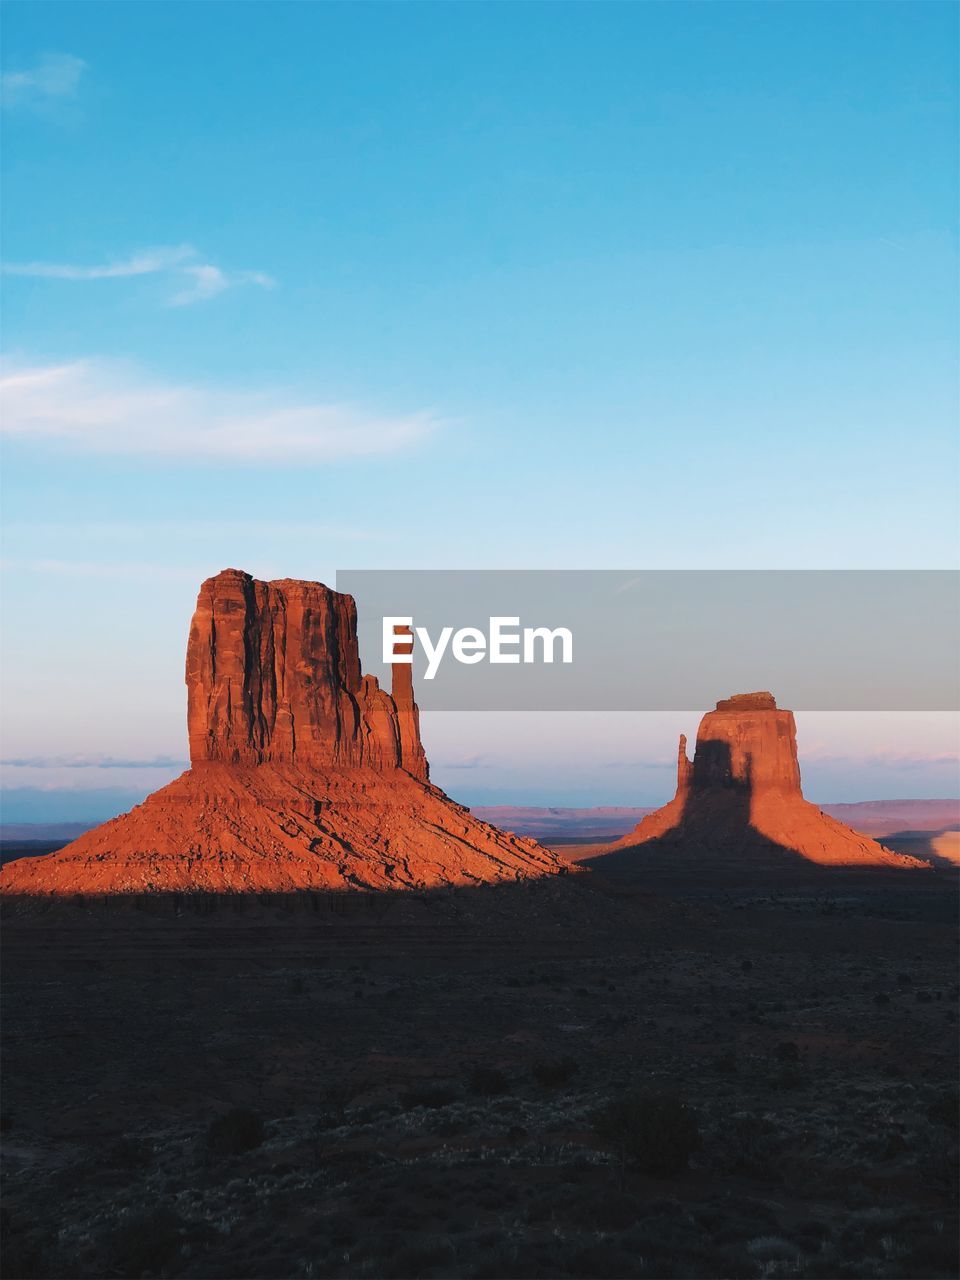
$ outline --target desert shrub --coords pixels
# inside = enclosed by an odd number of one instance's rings
[[[674,1200],[649,1201],[644,1207],[644,1216],[638,1224],[623,1234],[623,1242],[635,1256],[646,1258],[648,1265],[645,1273],[658,1279],[679,1273],[673,1267],[686,1265],[680,1260],[688,1260],[700,1250],[704,1237],[687,1208]],[[705,1274],[701,1268],[694,1272],[683,1270],[679,1274]]]
[[[509,1207],[515,1201],[512,1192],[508,1187],[502,1186],[477,1191],[475,1198],[475,1203],[485,1209],[497,1209]]]
[[[584,1244],[575,1250],[570,1260],[572,1266],[566,1274],[595,1277],[599,1280],[621,1280],[625,1277],[638,1275],[637,1260],[623,1250],[616,1242],[609,1240],[595,1240]]]
[[[730,1052],[719,1055],[713,1059],[712,1066],[715,1071],[720,1074],[729,1075],[736,1074],[738,1066],[737,1058],[734,1052]]]
[[[111,1167],[128,1170],[142,1168],[148,1164],[150,1155],[147,1145],[137,1137],[128,1135],[121,1138],[109,1149],[107,1159]]]
[[[955,1223],[932,1222],[919,1229],[913,1238],[906,1241],[906,1255],[902,1261],[905,1274],[922,1275],[926,1273],[952,1276],[957,1274],[957,1260],[960,1253],[960,1241]]]
[[[906,1154],[909,1149],[909,1145],[903,1134],[895,1131],[889,1131],[878,1135],[872,1144],[868,1144],[868,1149],[873,1157],[880,1161],[887,1161],[894,1160]]]
[[[254,1111],[238,1108],[230,1111],[214,1119],[208,1128],[206,1141],[208,1150],[215,1156],[229,1156],[241,1154],[260,1146],[264,1140],[264,1128],[262,1118]]]
[[[796,1042],[790,1041],[782,1041],[776,1046],[775,1055],[778,1061],[790,1064],[798,1063],[800,1059],[800,1049]]]
[[[789,1261],[797,1258],[800,1252],[796,1245],[782,1237],[773,1235],[756,1237],[748,1242],[747,1249],[749,1254],[760,1262]]]
[[[715,1165],[723,1171],[758,1178],[775,1177],[780,1149],[780,1141],[775,1127],[769,1120],[751,1113],[738,1113],[724,1121],[710,1143],[710,1154]]]
[[[15,1277],[19,1280],[40,1280],[53,1274],[41,1247],[37,1242],[4,1239],[2,1254],[3,1276]]]
[[[634,1197],[605,1187],[594,1188],[589,1187],[578,1190],[570,1206],[571,1217],[579,1226],[604,1231],[622,1231],[634,1225],[639,1217],[638,1203]]]
[[[329,1081],[320,1094],[318,1100],[335,1122],[342,1123],[345,1117],[348,1105],[362,1090],[362,1086],[344,1077]]]
[[[114,1268],[120,1275],[138,1280],[145,1273],[158,1274],[179,1249],[181,1242],[180,1219],[172,1210],[162,1208],[148,1213],[131,1217],[122,1223],[114,1234],[111,1253]]]
[[[503,1072],[496,1068],[485,1066],[475,1066],[471,1071],[469,1077],[469,1086],[472,1093],[483,1096],[496,1096],[505,1093],[509,1087],[509,1080]]]
[[[469,1113],[463,1108],[451,1106],[450,1110],[445,1110],[433,1120],[430,1127],[431,1132],[441,1136],[455,1136],[469,1132],[471,1125]]]
[[[808,1086],[810,1082],[800,1063],[778,1061],[776,1065],[767,1078],[766,1082],[770,1088],[778,1091],[802,1089]]]
[[[564,985],[566,978],[562,972],[556,971],[551,971],[540,974],[537,980],[540,984],[551,985]]]
[[[50,1266],[33,1224],[14,1215],[4,1205],[0,1210],[0,1262],[2,1266],[2,1275],[20,1280],[34,1280],[54,1274]]]
[[[401,1104],[405,1110],[421,1107],[434,1109],[444,1107],[458,1100],[460,1093],[452,1084],[445,1082],[424,1082],[411,1087],[400,1097]]]
[[[927,1112],[929,1120],[935,1124],[943,1125],[955,1133],[960,1125],[960,1091],[954,1088],[941,1093],[929,1106]]]
[[[624,1160],[646,1173],[667,1176],[681,1172],[687,1168],[690,1155],[701,1148],[701,1137],[697,1115],[684,1100],[672,1093],[654,1094],[630,1093],[622,1097],[613,1099],[593,1114],[593,1125],[598,1136],[618,1150]]]
[[[812,1218],[802,1220],[796,1224],[796,1231],[808,1240],[820,1243],[830,1238],[831,1232],[829,1225],[819,1219]]]
[[[455,1256],[455,1251],[451,1241],[443,1237],[435,1236],[425,1236],[404,1245],[385,1262],[384,1276],[406,1279],[432,1273],[435,1268],[448,1269]]]
[[[567,1056],[559,1059],[542,1060],[534,1063],[532,1069],[532,1073],[537,1083],[545,1088],[555,1088],[569,1082],[579,1069],[576,1060]]]

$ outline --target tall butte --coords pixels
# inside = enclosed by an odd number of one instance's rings
[[[824,865],[926,867],[928,863],[895,853],[832,818],[802,797],[794,713],[779,708],[769,691],[735,695],[719,702],[700,721],[693,762],[687,758],[685,736],[679,738],[677,794],[668,804],[643,818],[633,831],[603,851],[637,848],[639,855],[662,849],[673,857],[702,854],[715,861],[739,861],[744,857],[782,863],[782,855],[795,855],[795,860]]]
[[[54,894],[180,891],[235,892],[421,888],[509,881],[559,873],[560,860],[531,840],[507,834],[479,820],[429,782],[409,664],[394,665],[392,697],[360,669],[354,600],[319,583],[288,580],[262,582],[238,570],[225,570],[202,584],[188,640],[186,672],[191,769],[132,809],[47,857],[19,859],[2,870],[2,887],[8,893]]]

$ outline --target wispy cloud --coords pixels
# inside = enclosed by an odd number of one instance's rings
[[[41,769],[4,766],[0,794],[5,822],[18,821],[16,798],[27,798],[30,794],[55,796],[59,792],[79,800],[85,797],[115,797],[119,802],[112,812],[118,812],[145,798],[146,794],[167,784],[182,771],[181,766],[160,766],[153,768],[117,769],[107,774],[93,769],[65,767]],[[73,821],[84,818],[84,806],[74,807],[59,811],[62,818]],[[47,821],[56,820],[55,812],[44,805],[38,808],[34,817]],[[97,816],[100,821],[111,814],[105,813]]]
[[[106,755],[100,756],[66,755],[64,756],[40,756],[16,757],[0,759],[0,766],[10,768],[69,769],[133,769],[178,768],[187,767],[189,761],[166,755],[159,755],[148,759],[115,757]]]
[[[88,281],[134,277],[172,270],[188,259],[196,256],[196,250],[190,245],[164,246],[139,251],[121,260],[90,266],[41,262],[5,263],[0,268],[4,273],[10,275],[71,281]]]
[[[956,752],[940,753],[906,752],[879,752],[860,754],[837,754],[826,751],[811,750],[803,753],[803,759],[807,764],[819,766],[853,766],[902,771],[910,771],[942,766],[956,767],[960,760]]]
[[[3,434],[23,441],[65,445],[77,451],[200,460],[328,462],[397,453],[421,443],[439,424],[433,415],[424,412],[401,415],[380,414],[342,403],[302,402],[281,391],[242,392],[163,382],[130,368],[95,359],[62,364],[12,367],[0,378]]]
[[[458,761],[439,761],[437,767],[441,769],[462,770],[467,770],[488,769],[493,767],[491,763],[482,756],[478,755]]]
[[[83,72],[87,69],[87,63],[81,58],[68,54],[51,52],[41,56],[34,66],[4,72],[0,78],[0,99],[5,108],[44,109],[52,104],[76,97]]]
[[[72,579],[125,580],[129,579],[198,582],[211,574],[210,566],[190,566],[126,561],[99,561],[52,558],[26,558],[4,557],[0,562],[0,568],[7,574],[18,572],[56,576],[65,575]]]
[[[213,298],[234,287],[252,285],[267,289],[275,287],[275,280],[265,272],[248,270],[227,270],[203,260],[197,249],[188,244],[173,246],[160,246],[137,251],[125,257],[97,264],[50,263],[38,261],[2,263],[0,270],[7,275],[59,281],[80,282],[126,279],[158,274],[167,275],[185,285],[166,300],[169,306],[183,306]]]
[[[85,538],[114,541],[121,537],[126,545],[139,541],[154,543],[161,537],[167,544],[176,539],[194,542],[198,537],[207,540],[216,534],[231,539],[243,536],[265,539],[322,539],[326,541],[373,543],[393,542],[396,534],[391,527],[378,528],[310,520],[261,519],[257,518],[228,520],[200,519],[166,520],[90,520],[80,517],[73,520],[6,520],[3,525],[8,545],[14,537],[71,539],[81,535]]]
[[[275,287],[275,280],[265,273],[257,271],[241,271],[229,273],[210,264],[185,266],[180,273],[187,276],[193,281],[188,287],[175,294],[169,301],[170,306],[181,306],[212,298],[233,287],[252,284],[267,289]]]
[[[606,769],[628,769],[669,770],[676,769],[677,765],[676,757],[669,759],[621,760],[601,762],[600,767]]]

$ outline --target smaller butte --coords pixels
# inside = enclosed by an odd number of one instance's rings
[[[771,692],[738,694],[718,702],[715,709],[703,716],[698,729],[693,761],[688,759],[686,737],[680,736],[676,795],[668,804],[644,817],[634,830],[604,850],[636,849],[640,855],[659,848],[677,855],[702,854],[729,862],[748,860],[779,852],[821,866],[881,866],[907,868],[930,867],[928,862],[896,853],[825,814],[802,796],[795,721],[792,711],[779,709]]]

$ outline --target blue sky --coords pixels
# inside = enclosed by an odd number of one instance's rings
[[[145,789],[174,770],[74,768],[61,762],[183,757],[182,649],[198,581],[228,564],[265,576],[332,577],[342,567],[939,567],[955,564],[957,520],[957,9],[951,4],[591,4],[9,3],[4,6],[3,218],[5,390],[5,759],[38,761],[5,769],[8,788],[89,789],[94,781]],[[636,718],[607,729],[441,717],[425,726],[438,780],[460,797],[646,803],[670,788],[608,761],[670,758],[675,726]],[[949,793],[955,788],[956,723],[949,719],[810,726],[818,799]]]

